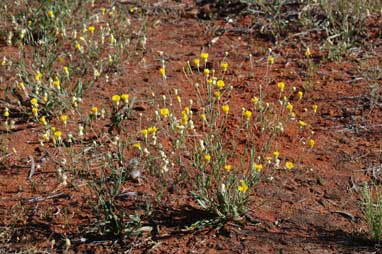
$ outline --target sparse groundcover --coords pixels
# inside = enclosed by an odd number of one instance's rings
[[[37,1],[6,1],[0,8],[3,14],[0,18],[0,107],[2,124],[0,133],[0,253],[194,253],[228,252],[269,253],[284,252],[299,253],[308,250],[314,253],[366,253],[377,250],[381,239],[380,195],[361,185],[367,180],[380,181],[381,147],[380,136],[381,116],[381,38],[368,21],[380,22],[379,3],[364,1],[103,1],[92,0]],[[350,54],[338,63],[323,60],[345,55]],[[354,60],[354,51],[359,58]]]

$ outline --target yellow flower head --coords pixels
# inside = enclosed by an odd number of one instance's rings
[[[212,157],[208,154],[206,154],[204,155],[204,159],[208,164],[210,162],[211,158]]]
[[[222,107],[221,107],[223,112],[226,114],[230,113],[229,112],[229,108],[230,110],[229,105],[225,104],[226,105],[222,105]]]
[[[221,64],[221,68],[223,71],[227,71],[228,67],[228,63],[224,62],[222,63]]]
[[[203,121],[206,121],[206,113],[205,115],[204,113],[200,115],[200,119]]]
[[[257,164],[255,163],[254,165],[254,169],[259,172],[263,169],[263,165],[261,164]]]
[[[204,61],[208,61],[207,60],[209,56],[209,54],[204,52],[202,52],[200,56]]]
[[[60,79],[59,81],[58,77],[55,77],[54,81],[53,82],[54,87],[58,89],[60,89]]]
[[[302,91],[298,91],[297,95],[299,100],[301,100],[303,96],[303,92]]]
[[[152,127],[150,127],[147,129],[149,134],[155,133],[154,134],[156,133],[158,129],[154,126]]]
[[[203,72],[206,76],[208,76],[210,72],[211,71],[207,68],[205,68]]]
[[[122,98],[118,95],[113,95],[112,98],[113,103],[117,105],[118,106],[121,99]]]
[[[245,181],[241,179],[240,181],[240,185],[238,187],[238,191],[242,193],[244,193],[248,190],[248,186],[245,182]]]
[[[216,84],[217,88],[219,89],[223,89],[225,85],[224,81],[222,80],[218,80]]]
[[[160,115],[164,117],[167,117],[170,113],[169,109],[167,108],[161,108],[160,111]]]
[[[10,113],[9,115],[9,109],[7,108],[5,108],[5,110],[3,114],[4,117],[9,117]]]
[[[259,99],[259,98],[255,96],[252,98],[251,97],[251,102],[256,105],[257,103],[258,105]]]
[[[94,105],[91,109],[91,113],[95,115],[99,114],[98,113],[98,108],[95,106]]]
[[[289,102],[288,101],[287,108],[291,113],[293,110],[293,105]]]
[[[311,52],[309,46],[307,49],[306,47],[305,55],[308,59],[311,55]]]
[[[75,47],[77,50],[81,51],[81,44],[78,42],[76,42]]]
[[[245,110],[243,114],[243,116],[247,119],[245,120],[250,120],[252,116],[252,112],[248,110]]]
[[[32,98],[30,101],[31,105],[34,107],[38,107],[38,102],[36,98]]]
[[[215,90],[214,95],[217,99],[220,99],[221,97],[221,92],[220,91],[216,91]]]
[[[294,166],[293,162],[289,161],[288,160],[285,164],[285,167],[289,170],[293,169],[294,167]]]
[[[60,119],[66,126],[68,119],[68,115],[61,115],[60,118]]]
[[[38,109],[36,108],[32,108],[32,112],[33,116],[37,117],[38,115]]]
[[[269,57],[268,55],[268,60],[267,58],[268,64],[273,65],[274,63],[274,57],[270,55]]]
[[[135,143],[132,145],[134,149],[135,147],[136,149],[141,150],[141,144],[139,143]]]
[[[123,94],[120,96],[122,100],[123,100],[125,104],[128,104],[129,100],[129,94]]]
[[[312,148],[313,148],[315,144],[315,140],[311,139],[309,139],[308,143],[311,149]]]
[[[148,130],[146,129],[142,129],[141,132],[142,135],[146,137],[147,137],[148,133]]]
[[[24,82],[21,81],[19,84],[19,87],[23,90],[25,90],[25,86]]]
[[[56,139],[61,139],[62,135],[62,132],[60,131],[55,131],[54,133],[54,137],[58,138]]]
[[[232,168],[232,166],[230,164],[226,164],[224,167],[224,168],[228,173]]]
[[[306,124],[304,121],[301,120],[300,119],[298,123],[301,128],[307,125]]]
[[[91,33],[94,33],[95,29],[96,28],[92,25],[88,26],[87,30]]]
[[[313,112],[316,113],[318,108],[318,106],[319,105],[315,104],[313,105],[312,106]]]
[[[67,76],[69,76],[69,68],[66,66],[64,66],[63,69],[64,74]]]
[[[46,126],[47,124],[46,118],[47,117],[43,116],[39,119],[42,124]]]
[[[280,154],[279,151],[274,151],[273,156],[274,154],[275,158],[278,158]]]
[[[195,65],[195,66],[199,67],[200,65],[200,60],[197,58],[193,60],[193,62]]]
[[[163,78],[164,77],[166,76],[165,71],[165,67],[164,69],[163,67],[159,69],[160,74]]]
[[[51,10],[50,9],[47,13],[48,17],[53,18],[54,18],[54,12]]]
[[[39,71],[38,70],[35,76],[35,81],[38,82],[41,80],[42,76],[41,72]]]
[[[278,82],[277,85],[278,89],[282,92],[284,91],[285,87],[285,83],[283,82]]]

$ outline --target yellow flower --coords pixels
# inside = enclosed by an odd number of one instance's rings
[[[160,115],[164,117],[167,117],[168,116],[170,112],[168,108],[161,108],[160,111]]]
[[[215,90],[214,95],[217,99],[220,99],[221,95],[221,92],[220,91],[216,91]]]
[[[274,57],[270,55],[270,57],[269,55],[267,60],[270,65],[273,65],[274,63]]]
[[[20,82],[19,85],[22,90],[25,90],[25,86],[24,82]]]
[[[228,63],[224,62],[222,63],[221,64],[221,68],[223,71],[227,71],[228,67]]]
[[[217,88],[219,89],[223,89],[225,85],[224,81],[222,80],[218,80],[216,84]]]
[[[185,114],[184,113],[181,119],[181,124],[183,125],[187,125],[189,119],[187,115]]]
[[[5,110],[3,114],[4,117],[9,117],[10,113],[9,115],[9,109],[7,108],[5,108]]]
[[[69,76],[69,68],[66,66],[64,66],[63,69],[64,74],[67,76]]]
[[[209,54],[204,52],[202,52],[200,56],[205,62],[206,62],[209,56]]]
[[[141,133],[144,137],[147,137],[148,133],[148,130],[147,129],[143,129],[142,128]]]
[[[285,87],[285,83],[283,82],[278,82],[277,85],[278,89],[282,92],[284,91]]]
[[[274,154],[275,158],[278,158],[280,154],[279,151],[274,151],[273,156]]]
[[[298,123],[301,128],[307,125],[306,124],[304,121],[301,120],[300,119]]]
[[[199,69],[200,64],[200,60],[196,58],[196,59],[193,60],[193,62]]]
[[[228,173],[232,168],[232,166],[230,164],[226,164],[224,167],[224,168]]]
[[[255,96],[252,98],[251,97],[251,102],[256,105],[259,101],[259,98]]]
[[[60,131],[55,131],[54,133],[54,137],[58,138],[56,139],[61,139],[62,135],[62,132]]]
[[[208,76],[210,72],[211,71],[207,68],[205,68],[204,71],[203,71],[206,76]]]
[[[165,67],[164,69],[163,67],[159,69],[160,74],[163,78],[164,77],[166,76],[165,71]]]
[[[139,143],[135,143],[132,145],[134,149],[135,147],[136,149],[141,150],[141,144]]]
[[[102,7],[101,10],[102,14],[104,15],[106,12],[106,8]]]
[[[38,107],[38,102],[36,98],[32,98],[30,101],[31,105],[35,107]]]
[[[313,148],[315,144],[315,140],[311,139],[309,139],[308,143],[311,149],[312,148]]]
[[[245,182],[245,181],[241,179],[240,181],[240,185],[238,187],[238,191],[242,193],[244,193],[248,190],[248,186]]]
[[[200,119],[203,121],[206,121],[206,113],[205,115],[204,113],[200,115]]]
[[[287,108],[291,113],[293,110],[293,105],[289,102],[288,101]]]
[[[255,163],[254,165],[254,169],[259,172],[263,169],[263,165],[261,164],[257,164]]]
[[[294,166],[293,162],[289,161],[288,160],[285,164],[285,167],[289,170],[293,169],[294,167]]]
[[[53,80],[53,85],[58,89],[60,89],[60,81],[57,76],[56,78],[55,76],[54,82]]]
[[[47,13],[48,17],[53,18],[54,18],[54,12],[51,10],[50,9]]]
[[[81,44],[77,42],[76,41],[75,48],[78,49],[80,52],[82,48],[81,49]]]
[[[38,82],[41,80],[42,76],[41,72],[39,71],[38,70],[35,76],[35,81]]]
[[[303,92],[302,91],[298,91],[297,95],[299,100],[301,100],[303,96]]]
[[[318,108],[318,106],[319,105],[315,104],[313,105],[312,106],[313,112],[316,113]]]
[[[47,124],[46,118],[47,117],[43,116],[39,119],[42,124],[46,126]]]
[[[306,47],[305,55],[308,59],[311,55],[311,52],[309,46],[307,49]]]
[[[249,121],[252,116],[252,112],[248,110],[245,110],[243,114],[245,118]]]
[[[208,164],[210,162],[211,158],[212,157],[208,154],[206,154],[204,155],[204,159]]]
[[[95,115],[99,114],[98,113],[98,108],[95,106],[94,105],[91,109],[91,113]]]
[[[95,27],[91,25],[89,26],[87,27],[89,28],[87,28],[90,33],[94,33],[95,29]]]
[[[149,134],[154,133],[154,135],[157,131],[157,129],[154,125],[153,127],[150,127],[147,129]]]
[[[112,98],[113,103],[117,105],[115,106],[118,106],[121,99],[122,98],[118,95],[113,95]]]
[[[129,94],[123,94],[120,96],[122,100],[123,100],[125,104],[128,104],[129,98]]]
[[[229,105],[225,104],[227,105],[222,105],[222,107],[221,107],[223,112],[226,114],[230,113],[229,112],[229,108],[230,110]]]
[[[65,125],[66,125],[68,120],[68,116],[66,115],[62,115],[61,114],[60,119],[64,124]]]
[[[32,111],[33,116],[37,117],[38,115],[38,110],[35,106],[34,108],[33,106]]]

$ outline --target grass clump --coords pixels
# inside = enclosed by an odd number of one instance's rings
[[[382,195],[381,188],[376,186],[372,187],[365,185],[362,192],[362,207],[364,219],[366,220],[368,227],[368,233],[371,239],[376,242],[381,243],[382,239]]]

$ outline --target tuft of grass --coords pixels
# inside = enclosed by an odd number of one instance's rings
[[[362,191],[362,207],[364,219],[366,220],[368,227],[368,232],[371,239],[376,242],[381,243],[382,239],[382,194],[381,189],[376,186],[369,187],[366,183]]]

